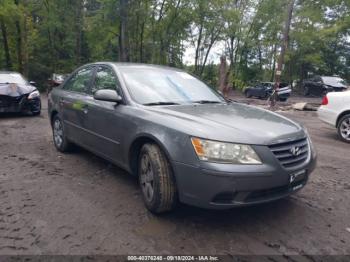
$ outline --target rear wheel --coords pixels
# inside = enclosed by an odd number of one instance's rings
[[[52,124],[53,134],[53,138],[54,144],[57,150],[61,152],[66,152],[70,150],[72,145],[68,140],[65,133],[63,124],[61,120],[57,114],[56,116],[54,116]]]
[[[155,144],[146,144],[142,147],[139,159],[139,167],[138,169],[139,181],[142,192],[143,199],[146,206],[152,213],[160,213],[172,210],[175,206],[177,201],[177,195],[176,186],[170,165],[166,157],[159,147]]]
[[[304,96],[308,96],[310,93],[309,87],[305,85],[304,86],[303,88]]]
[[[279,98],[279,101],[284,102],[288,101],[287,100],[287,98]]]
[[[252,96],[250,91],[248,90],[245,91],[245,95],[247,98],[251,98]]]
[[[350,143],[350,114],[343,116],[340,120],[338,126],[338,134],[341,140],[345,142]]]

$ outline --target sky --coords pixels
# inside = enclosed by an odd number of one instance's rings
[[[211,50],[211,51],[208,58],[207,64],[214,62],[215,64],[219,64],[220,62],[220,57],[225,49],[225,43],[224,41],[220,41],[215,44]],[[184,44],[186,49],[185,51],[184,58],[184,64],[189,65],[193,65],[195,61],[195,48],[191,42],[187,42]]]

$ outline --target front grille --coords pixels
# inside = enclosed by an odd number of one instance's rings
[[[8,96],[0,95],[0,107],[4,107],[2,108],[9,107],[14,107],[18,106],[21,102],[24,96],[12,97]]]
[[[279,161],[283,167],[288,168],[293,168],[298,166],[304,163],[307,159],[309,155],[309,146],[307,138],[302,139],[276,144],[269,146],[270,149]],[[294,150],[294,155],[293,153]]]
[[[303,186],[307,183],[307,178],[305,178],[299,181],[296,181],[289,185],[263,190],[255,191],[251,192],[245,200],[246,202],[250,202],[257,201],[262,199],[266,199],[279,197],[288,194],[288,193],[293,191],[293,187],[294,188],[301,185]]]

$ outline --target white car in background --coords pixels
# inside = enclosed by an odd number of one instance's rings
[[[322,104],[318,111],[319,118],[323,121],[337,128],[340,139],[350,144],[350,91],[343,92],[329,93],[323,98]]]

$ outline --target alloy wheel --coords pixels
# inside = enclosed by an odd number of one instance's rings
[[[140,181],[143,194],[147,201],[150,202],[153,200],[154,194],[154,174],[153,169],[150,158],[147,154],[144,154],[141,159],[141,164]]]
[[[340,133],[343,139],[348,140],[346,141],[350,141],[350,118],[346,118],[341,122],[340,127]]]
[[[56,119],[53,126],[53,131],[54,141],[57,147],[61,148],[63,141],[63,129],[61,121],[58,119]]]

